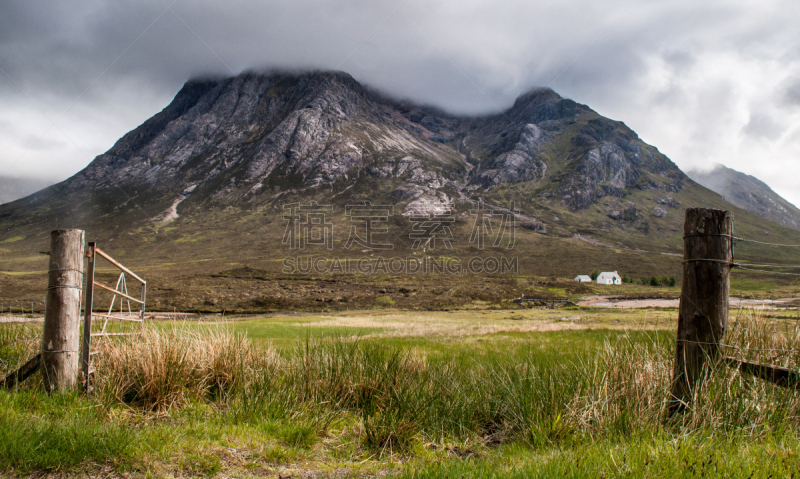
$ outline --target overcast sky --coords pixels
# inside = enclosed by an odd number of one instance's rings
[[[659,148],[684,170],[721,163],[760,178],[793,203],[800,202],[800,1],[675,0],[554,1],[415,0],[271,1],[144,0],[115,2],[85,1],[62,2],[2,0],[0,12],[0,177],[34,177],[62,180],[76,173],[123,135],[166,106],[189,77],[211,73],[233,75],[243,70],[275,67],[337,69],[349,72],[359,81],[400,97],[435,105],[455,113],[483,113],[509,108],[516,96],[534,86],[546,86],[634,129],[645,141]]]

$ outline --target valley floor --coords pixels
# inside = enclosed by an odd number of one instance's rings
[[[796,394],[719,367],[712,372],[704,397],[679,418],[667,419],[664,412],[674,353],[677,312],[674,308],[567,308],[425,312],[388,309],[309,314],[285,313],[264,316],[172,318],[151,321],[141,337],[108,345],[98,360],[94,394],[44,395],[34,377],[12,391],[0,391],[0,475],[11,477],[321,477],[787,477],[800,474],[800,399]],[[800,350],[796,311],[745,308],[732,310],[729,344]],[[0,372],[6,372],[35,348],[41,322],[0,325]],[[790,368],[800,365],[798,354],[769,358]]]

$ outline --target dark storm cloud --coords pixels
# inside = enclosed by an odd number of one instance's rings
[[[429,2],[418,0],[271,1],[149,0],[137,2],[40,2],[11,0],[0,3],[0,99],[6,107],[0,120],[15,123],[14,133],[0,129],[0,174],[31,174],[48,164],[63,177],[78,170],[122,135],[163,107],[189,77],[210,74],[232,75],[251,68],[318,68],[346,70],[358,80],[393,95],[463,113],[496,111],[511,105],[517,95],[534,86],[548,86],[634,128],[645,140],[656,145],[684,168],[720,161],[759,176],[759,172],[744,168],[767,140],[780,158],[794,158],[798,152],[783,133],[797,123],[797,108],[772,108],[776,101],[787,105],[800,103],[800,78],[778,86],[798,70],[800,45],[794,24],[799,5],[787,0],[765,3],[755,10],[749,3],[714,0],[708,2],[639,0],[541,2],[470,0]],[[58,159],[35,155],[41,146],[66,145]],[[774,174],[789,189],[788,175]]]
[[[616,36],[607,33],[602,48],[585,55],[564,70],[616,15],[624,11],[627,2],[615,2],[557,22],[543,21],[542,15],[567,16],[571,6],[541,9],[523,2],[499,7],[491,3],[459,3],[431,5],[418,2],[290,2],[276,3],[226,2],[177,2],[170,8],[163,2],[54,4],[12,2],[2,6],[2,69],[26,88],[76,96],[99,97],[119,78],[137,78],[151,88],[174,89],[189,77],[206,73],[235,74],[245,69],[262,67],[335,68],[346,70],[361,80],[400,94],[438,103],[451,110],[467,112],[492,110],[501,101],[505,107],[524,88],[553,82],[573,86],[620,81],[642,65],[626,35]]]
[[[786,103],[791,106],[794,107],[800,106],[800,79],[787,88],[785,98]]]

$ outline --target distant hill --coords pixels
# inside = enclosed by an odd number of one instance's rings
[[[687,175],[698,183],[722,195],[726,201],[775,223],[796,229],[800,229],[800,210],[776,193],[767,184],[754,177],[719,164],[709,171],[688,171]]]
[[[6,177],[0,178],[0,204],[8,203],[15,200],[28,196],[52,184],[52,182],[29,179],[25,179]]]

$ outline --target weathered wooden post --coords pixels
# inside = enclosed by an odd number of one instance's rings
[[[733,262],[733,215],[729,211],[701,208],[686,209],[684,229],[684,253],[682,286],[679,309],[676,355],[672,388],[672,396],[669,406],[670,415],[684,408],[691,399],[697,383],[705,372],[708,363],[719,355],[719,347],[727,326],[730,279],[730,272]]]
[[[61,229],[51,232],[50,255],[41,358],[43,366],[42,374],[45,389],[49,392],[70,390],[75,387],[78,379],[80,301],[81,295],[84,258],[84,231],[75,229]]]

